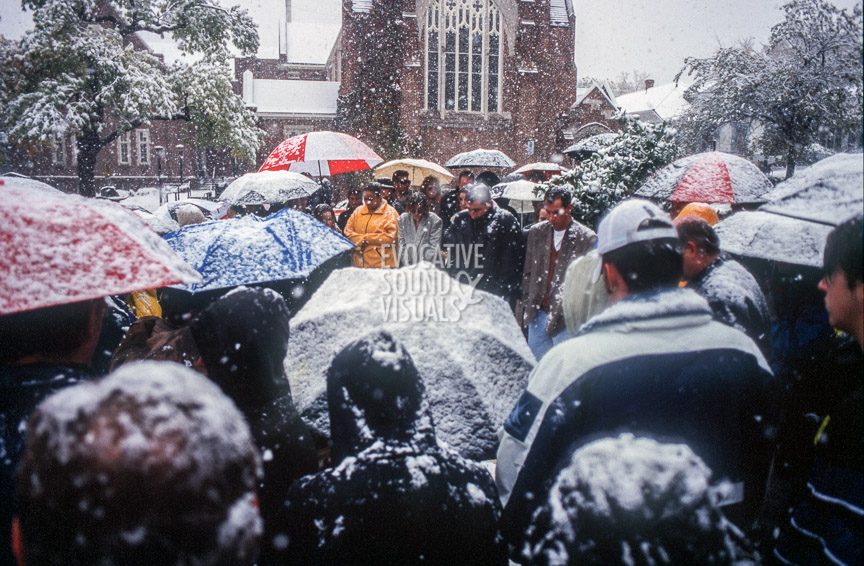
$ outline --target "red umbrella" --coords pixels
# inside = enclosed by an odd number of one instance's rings
[[[303,134],[286,139],[277,146],[260,167],[259,171],[286,170],[311,174],[318,177],[371,169],[384,160],[365,144],[352,136],[340,132],[321,131]]]
[[[0,315],[8,314],[184,282],[193,283],[200,280],[200,276],[172,251],[170,247],[133,213],[113,202],[45,191],[37,192],[5,179],[0,191],[0,208],[4,221],[0,226],[0,254],[4,259],[0,266]]]
[[[752,163],[745,159],[734,155],[720,152],[706,152],[685,157],[677,160],[656,172],[633,196],[680,203],[700,202],[707,203],[756,203],[765,201],[764,196],[773,186],[767,176]]]

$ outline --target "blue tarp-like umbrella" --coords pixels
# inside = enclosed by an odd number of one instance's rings
[[[194,293],[243,285],[274,281],[305,278],[317,267],[329,259],[354,247],[348,239],[306,214],[290,209],[285,209],[265,218],[253,216],[190,225],[166,235],[165,239],[172,248],[202,275],[202,283],[177,287]]]

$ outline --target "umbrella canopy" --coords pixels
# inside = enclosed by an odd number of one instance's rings
[[[0,206],[4,220],[0,228],[0,253],[4,259],[0,264],[0,315],[53,306],[183,282],[193,283],[201,278],[133,213],[110,201],[83,198],[75,195],[4,185]]]
[[[821,268],[823,251],[832,226],[782,216],[758,210],[750,212],[746,211],[737,213],[723,220],[714,226],[719,238],[723,250],[741,256]]]
[[[375,172],[376,177],[391,177],[398,170],[403,170],[408,171],[411,184],[418,187],[427,176],[432,176],[438,179],[441,184],[449,183],[455,177],[451,173],[436,163],[422,159],[413,159],[405,158],[386,162],[376,167]]]
[[[217,219],[222,217],[227,211],[228,207],[226,203],[207,200],[205,199],[189,198],[181,200],[174,201],[161,205],[153,214],[158,217],[165,220],[176,220],[176,210],[185,205],[193,205],[201,210],[208,219]]]
[[[470,167],[501,168],[508,168],[516,166],[515,162],[502,152],[497,150],[477,149],[476,150],[460,153],[449,159],[444,165],[449,168]]]
[[[354,245],[340,234],[306,214],[290,209],[284,209],[265,218],[253,216],[189,225],[165,236],[167,243],[182,257],[201,273],[203,280],[199,283],[180,287],[193,293],[237,286],[306,277],[320,264],[342,252],[353,249]]]
[[[163,235],[180,229],[180,225],[175,219],[170,217],[158,216],[141,206],[132,204],[123,206],[130,209],[137,216],[141,219],[155,232],[160,235]]]
[[[284,170],[310,174],[319,177],[371,169],[383,161],[374,151],[361,141],[347,134],[328,131],[320,131],[303,134],[286,139],[277,146],[260,167],[259,171]]]
[[[17,175],[6,175],[0,176],[0,188],[13,187],[30,190],[56,192],[63,192],[43,182],[27,177],[20,176],[16,174]]]
[[[596,153],[612,144],[619,134],[613,133],[602,133],[582,139],[565,149],[563,153],[571,157],[584,159],[590,156],[591,154]]]
[[[864,157],[860,154],[838,154],[820,161],[780,184],[765,197],[770,201],[759,209],[767,212],[836,226],[861,211],[864,206]]]
[[[498,442],[496,431],[501,426],[524,389],[535,361],[507,303],[497,297],[458,282],[428,263],[409,268],[378,270],[351,268],[334,271],[291,322],[291,338],[285,364],[295,404],[305,419],[324,433],[329,430],[326,394],[326,373],[334,357],[345,345],[375,329],[386,330],[398,336],[412,356],[425,384],[439,438],[467,457],[478,459],[494,457]]]
[[[220,196],[220,200],[236,206],[269,204],[273,205],[281,205],[288,201],[310,196],[322,187],[313,180],[297,172],[282,170],[267,170],[243,175],[231,183]]]
[[[548,162],[537,162],[525,165],[512,172],[515,174],[526,174],[532,172],[552,172],[556,174],[559,174],[567,170],[559,164]]]
[[[534,191],[539,185],[533,182],[525,180],[517,180],[512,182],[500,183],[491,189],[492,198],[507,198],[513,200],[538,202],[543,200],[543,193],[538,194]]]
[[[681,158],[654,173],[643,186],[636,191],[633,196],[680,203],[698,202],[709,203],[756,203],[765,201],[764,195],[773,188],[769,178],[752,163],[735,155],[719,152],[705,152]]]

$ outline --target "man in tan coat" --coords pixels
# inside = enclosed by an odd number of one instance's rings
[[[363,193],[363,204],[354,211],[346,224],[344,233],[356,246],[354,251],[353,262],[354,266],[364,268],[396,267],[396,247],[398,228],[398,212],[382,198],[380,184],[372,182],[365,187]]]
[[[538,360],[552,347],[556,338],[563,339],[566,333],[562,304],[561,293],[567,268],[572,261],[588,253],[596,244],[596,233],[572,219],[572,194],[561,187],[551,187],[543,198],[547,219],[531,227],[528,236],[522,284],[522,295],[517,316],[523,327],[527,326],[529,346]]]

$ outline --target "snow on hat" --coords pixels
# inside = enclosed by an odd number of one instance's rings
[[[601,256],[631,244],[646,241],[664,239],[678,239],[678,234],[667,214],[654,204],[645,200],[633,199],[622,202],[612,209],[600,222],[597,233],[598,243],[598,251]],[[599,280],[602,263],[595,270],[593,281]]]

